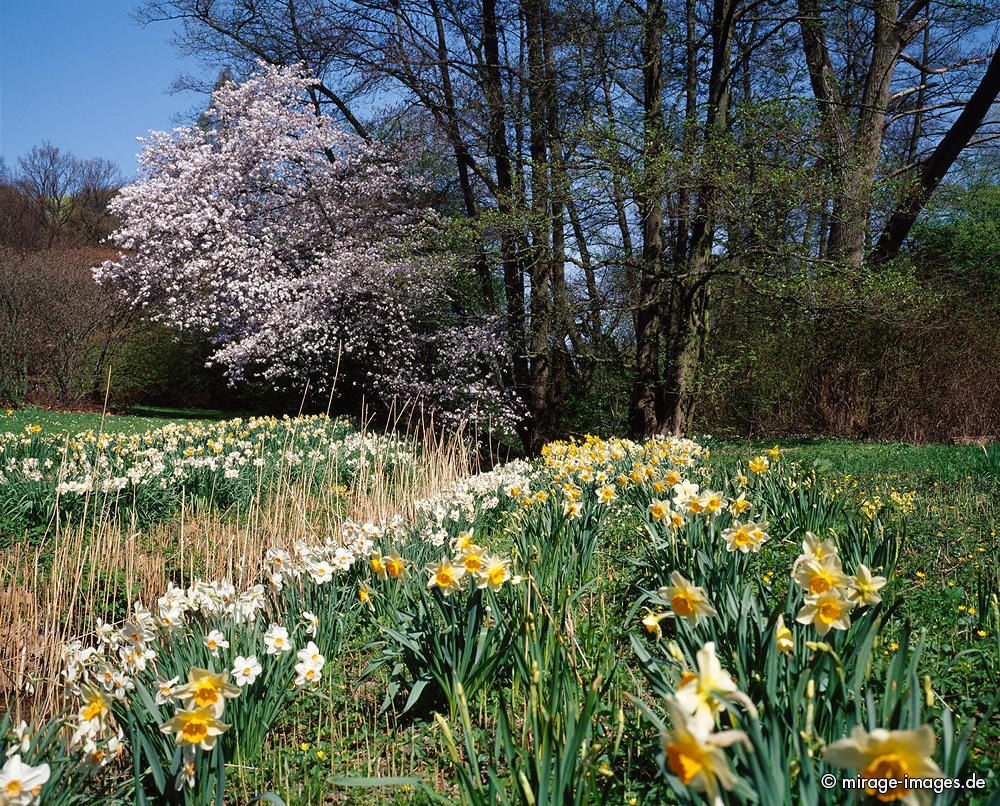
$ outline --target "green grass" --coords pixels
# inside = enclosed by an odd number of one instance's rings
[[[227,416],[224,412],[207,409],[178,409],[143,407],[136,407],[137,414],[118,415],[114,414],[103,415],[99,412],[65,412],[29,407],[11,410],[7,409],[0,410],[0,432],[23,432],[29,425],[40,425],[45,433],[69,435],[89,430],[130,434],[141,433],[162,427],[172,422],[189,422],[193,420],[219,420]]]

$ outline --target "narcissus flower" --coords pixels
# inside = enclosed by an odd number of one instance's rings
[[[846,630],[850,627],[850,610],[854,607],[854,603],[845,598],[842,592],[838,588],[819,595],[813,596],[809,595],[805,596],[805,603],[799,612],[796,619],[801,624],[813,624],[820,636],[825,636],[831,629]]]
[[[723,803],[721,790],[731,791],[738,782],[730,767],[722,749],[738,741],[750,745],[744,732],[734,730],[712,733],[714,723],[712,717],[701,714],[690,715],[674,698],[667,698],[667,709],[670,716],[671,728],[662,732],[661,741],[664,762],[668,770],[685,785],[696,791],[703,792],[713,806]]]
[[[102,726],[106,718],[110,713],[111,700],[106,694],[95,688],[88,688],[83,690],[83,705],[79,714],[81,722],[89,723],[96,728]]]
[[[614,487],[606,484],[597,490],[597,495],[599,502],[606,505],[612,503],[618,497]]]
[[[656,521],[662,521],[668,518],[671,512],[669,505],[665,502],[661,500],[654,500],[649,507],[650,516]]]
[[[745,497],[745,493],[741,493],[737,498],[729,502],[729,509],[733,514],[738,516],[751,507],[751,502],[747,501]]]
[[[803,552],[796,560],[794,565],[796,566],[803,562],[810,561],[822,561],[829,556],[837,554],[837,547],[831,540],[821,540],[818,536],[811,532],[807,532],[802,543]]]
[[[289,639],[289,635],[287,629],[279,625],[273,624],[269,626],[264,635],[264,641],[267,648],[266,652],[270,655],[278,655],[285,652],[291,651],[293,647]]]
[[[738,688],[731,675],[722,666],[715,652],[715,642],[706,642],[696,655],[697,672],[686,672],[676,692],[677,702],[689,713],[706,715],[713,719],[716,712],[722,710],[721,699],[739,700],[751,713],[755,711],[753,704]]]
[[[474,534],[474,529],[462,530],[451,542],[452,549],[457,552],[462,552],[475,545]]]
[[[485,555],[482,566],[476,575],[478,588],[488,588],[495,591],[500,589],[510,577],[510,560],[490,555]]]
[[[175,746],[187,745],[200,747],[204,750],[211,750],[215,745],[217,737],[229,729],[230,725],[224,723],[219,720],[213,708],[209,707],[178,710],[175,716],[160,726],[162,732],[168,734],[175,734]]]
[[[5,806],[33,806],[38,803],[42,787],[50,779],[50,769],[48,764],[33,766],[23,763],[20,754],[15,754],[9,758],[0,770],[0,802]]]
[[[748,465],[749,469],[752,473],[760,475],[766,473],[770,467],[770,463],[767,457],[761,456],[752,458]]]
[[[645,612],[641,621],[643,628],[658,641],[662,638],[662,633],[661,622],[672,615],[669,611],[662,611],[656,614],[648,608],[642,608]]]
[[[208,648],[213,657],[217,657],[221,649],[225,649],[229,647],[229,643],[222,632],[218,630],[213,630],[203,637],[204,645]]]
[[[463,565],[467,573],[474,574],[479,572],[483,566],[483,561],[484,549],[476,545],[469,545],[464,550],[456,559],[457,564]]]
[[[675,570],[671,574],[672,585],[659,589],[658,594],[663,600],[669,602],[673,615],[690,620],[696,628],[702,619],[718,614],[710,604],[704,587],[695,586],[679,572]]]
[[[933,801],[934,793],[930,790],[908,790],[903,786],[904,778],[943,778],[942,772],[932,758],[936,742],[935,734],[930,726],[924,725],[915,730],[895,730],[875,729],[869,733],[860,726],[855,726],[850,737],[835,742],[827,747],[824,753],[825,759],[835,766],[859,771],[859,777],[870,779],[896,779],[898,786],[885,792],[866,788],[866,793],[882,802],[900,801],[913,806],[925,806]]]
[[[195,667],[190,669],[188,675],[188,683],[177,688],[174,695],[188,708],[192,709],[205,708],[211,708],[216,716],[221,716],[224,709],[226,699],[239,696],[239,688],[228,683],[229,673],[216,674],[204,669]]]
[[[805,560],[794,567],[792,577],[797,584],[808,594],[819,595],[847,586],[850,580],[843,572],[838,555],[827,555],[821,560]]]
[[[256,657],[252,655],[248,657],[238,656],[235,658],[232,673],[235,682],[240,688],[253,684],[262,671],[262,667]]]
[[[888,583],[886,577],[880,576],[873,576],[865,565],[859,564],[855,575],[850,581],[850,587],[847,592],[847,598],[861,606],[868,606],[876,604],[882,601],[879,591]]]
[[[384,559],[385,570],[389,577],[396,579],[402,577],[405,573],[405,565],[403,560],[395,550],[390,556]]]
[[[577,519],[581,514],[582,510],[582,506],[580,502],[575,500],[567,500],[564,504],[563,510],[565,515],[570,519]]]
[[[316,685],[322,677],[322,670],[325,664],[325,659],[315,644],[310,641],[304,649],[298,651],[297,656],[299,662],[294,667],[296,672],[295,685],[300,687],[308,685]]]
[[[710,490],[703,491],[700,501],[700,504],[703,511],[713,516],[722,511],[726,506],[726,502],[722,493]]]
[[[778,619],[775,626],[775,641],[779,652],[786,653],[792,652],[794,648],[794,640],[792,632],[785,624],[783,616],[779,615]]]
[[[439,563],[433,563],[426,566],[429,577],[427,588],[439,588],[444,596],[448,596],[453,592],[461,587],[461,580],[466,572],[465,565],[453,565],[449,559],[443,558]]]
[[[762,542],[753,536],[757,525],[752,523],[742,524],[735,521],[731,527],[723,530],[722,536],[726,543],[726,552],[734,552],[747,553],[759,551]]]

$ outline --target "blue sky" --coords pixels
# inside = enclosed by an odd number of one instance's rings
[[[168,87],[180,73],[200,74],[197,63],[181,57],[170,43],[172,28],[165,22],[141,28],[129,16],[137,0],[0,0],[0,153],[11,168],[25,152],[45,139],[79,157],[101,156],[117,161],[126,177],[135,173],[136,138],[151,129],[170,129],[177,124],[177,118],[204,102],[195,94],[171,94]]]

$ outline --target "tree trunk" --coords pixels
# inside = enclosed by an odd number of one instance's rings
[[[542,6],[547,0],[524,0],[523,7],[525,16],[528,71],[529,152],[531,159],[531,203],[530,208],[531,253],[529,271],[531,283],[530,316],[530,360],[529,401],[532,424],[529,449],[537,452],[549,437],[552,424],[550,388],[552,380],[552,360],[550,340],[551,314],[551,271],[549,233],[549,173],[546,134],[548,126],[546,81],[543,48]]]
[[[930,157],[922,166],[917,185],[887,222],[874,250],[872,261],[874,265],[884,264],[897,255],[917,217],[953,163],[975,134],[985,117],[1000,94],[1000,47],[995,52],[984,76],[974,93]]]
[[[630,410],[630,429],[634,436],[649,436],[659,431],[658,388],[660,351],[663,244],[663,203],[662,182],[658,175],[665,137],[663,111],[663,37],[665,22],[662,0],[647,0],[642,48],[643,68],[643,103],[644,143],[642,186],[637,196],[643,237],[640,287],[636,321],[636,373]]]

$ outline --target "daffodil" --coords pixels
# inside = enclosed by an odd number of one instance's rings
[[[215,745],[217,737],[229,729],[230,725],[222,722],[218,719],[215,711],[211,706],[191,709],[181,709],[169,720],[160,726],[161,732],[175,735],[175,746],[187,745],[200,747],[204,750],[211,750]]]
[[[859,564],[855,575],[850,581],[850,586],[847,592],[847,598],[861,606],[869,606],[882,602],[879,592],[887,583],[886,577],[880,576],[873,576],[865,565]]]
[[[576,500],[567,500],[564,504],[563,511],[567,518],[572,520],[580,517],[582,510],[582,506],[580,502]]]
[[[0,803],[4,806],[34,806],[38,804],[42,788],[48,781],[50,777],[50,769],[48,764],[33,766],[23,763],[20,754],[13,754],[0,769]]]
[[[766,456],[757,456],[750,460],[748,466],[750,471],[755,474],[761,475],[767,472],[771,464]]]
[[[397,579],[405,575],[405,565],[403,560],[397,552],[393,551],[385,560],[385,570],[390,578]]]
[[[732,526],[722,531],[722,536],[726,543],[727,552],[739,552],[744,554],[759,551],[763,541],[755,537],[756,524],[751,523],[743,524],[735,521]]]
[[[710,604],[704,587],[695,586],[679,572],[675,570],[671,574],[672,585],[659,589],[658,594],[663,600],[668,602],[674,615],[690,620],[695,628],[705,618],[717,615],[717,611]]]
[[[483,565],[476,575],[478,588],[488,588],[495,591],[500,589],[506,581],[510,579],[510,560],[490,555],[483,557]]]
[[[930,726],[924,725],[915,730],[894,730],[876,729],[869,732],[859,725],[854,727],[849,738],[841,739],[828,746],[824,752],[825,759],[835,766],[859,771],[859,777],[869,779],[896,779],[898,786],[885,792],[867,788],[866,793],[882,802],[900,801],[913,806],[925,806],[934,800],[933,790],[909,790],[903,786],[904,778],[943,778],[941,770],[932,759],[936,743],[935,734]]]
[[[426,566],[429,577],[427,588],[439,588],[446,597],[461,587],[461,580],[466,572],[466,567],[460,564],[455,566],[448,558],[442,558],[439,563],[433,563]]]
[[[776,623],[774,636],[778,650],[782,653],[789,653],[793,651],[794,647],[794,640],[792,632],[785,624],[783,616],[780,614]]]
[[[799,623],[807,625],[812,624],[821,636],[825,636],[831,629],[846,630],[850,627],[850,610],[854,607],[854,603],[848,600],[839,589],[834,589],[819,595],[807,595],[803,606],[799,612],[796,619]]]
[[[234,661],[234,665],[232,671],[233,679],[240,688],[253,684],[262,671],[262,667],[256,657],[252,655],[248,657],[237,656]]]
[[[194,667],[189,670],[188,677],[188,683],[177,688],[173,694],[187,707],[192,709],[207,708],[212,709],[215,716],[221,716],[225,706],[225,699],[239,697],[239,688],[228,683],[229,673],[216,674],[206,669]]]
[[[661,626],[661,622],[672,615],[669,611],[662,611],[656,614],[650,608],[642,608],[645,612],[641,621],[643,628],[657,640],[661,639],[663,634]]]
[[[451,542],[452,549],[457,552],[462,552],[475,545],[474,534],[474,529],[462,530]]]
[[[697,670],[685,673],[675,695],[678,703],[690,714],[702,714],[714,719],[715,713],[722,710],[721,699],[739,700],[749,711],[754,712],[755,708],[750,700],[739,689],[732,677],[722,666],[716,654],[714,642],[706,642],[696,654]]]
[[[749,743],[745,734],[734,730],[712,733],[714,723],[710,715],[687,713],[681,704],[669,697],[666,702],[672,728],[662,731],[661,742],[664,762],[668,770],[685,785],[698,792],[703,792],[711,806],[720,806],[724,803],[721,790],[731,791],[738,781],[721,749],[737,742]]]
[[[802,543],[803,552],[795,561],[796,566],[803,562],[810,561],[814,561],[821,562],[829,556],[838,554],[837,547],[831,540],[821,540],[818,536],[811,532],[807,532]]]
[[[843,573],[839,557],[835,554],[826,556],[821,560],[812,559],[803,561],[794,567],[792,577],[797,584],[809,595],[820,595],[830,591],[846,587],[851,579]]]
[[[597,491],[597,496],[599,503],[607,505],[611,503],[618,497],[614,487],[609,485],[601,486]]]
[[[264,639],[267,654],[272,655],[278,655],[293,650],[287,629],[279,625],[271,624],[265,632]]]
[[[484,551],[480,546],[474,545],[465,546],[464,552],[456,558],[456,562],[464,567],[466,572],[473,575],[478,573],[483,566],[483,559]]]
[[[671,513],[670,507],[665,501],[659,500],[654,500],[649,507],[650,516],[657,522],[667,519]]]
[[[725,499],[722,493],[710,490],[703,491],[700,501],[701,509],[710,516],[716,515],[724,509],[726,505]]]
[[[738,497],[730,501],[729,505],[729,509],[734,515],[738,516],[751,507],[751,502],[747,501],[745,497],[745,493],[741,493]]]

